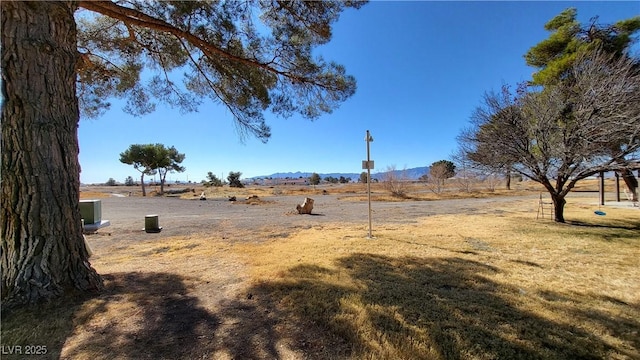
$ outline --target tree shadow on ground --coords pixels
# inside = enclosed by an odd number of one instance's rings
[[[233,358],[279,358],[278,344],[286,344],[295,352],[309,359],[371,358],[440,359],[512,359],[592,359],[607,358],[615,354],[631,357],[637,356],[637,343],[628,336],[640,326],[638,321],[628,317],[622,319],[608,313],[574,309],[569,303],[582,301],[580,294],[570,294],[568,302],[555,303],[553,310],[576,315],[576,319],[552,320],[527,310],[516,301],[522,290],[489,280],[499,269],[479,262],[458,258],[440,258],[394,257],[366,254],[356,254],[339,259],[336,270],[312,265],[301,265],[290,269],[278,280],[261,283],[250,290],[251,296],[237,303],[236,307],[245,306],[265,328],[259,330],[246,328],[244,322],[232,333],[240,337],[225,339]],[[615,336],[616,332],[627,334],[619,338],[626,344],[620,348],[615,348],[598,335],[585,330],[589,324],[611,329],[611,333],[603,336]],[[532,296],[528,300],[538,302],[547,311],[548,301]],[[233,348],[239,342],[254,342],[252,347]],[[334,277],[350,278],[348,282],[333,282]],[[625,330],[615,330],[615,324],[622,324]],[[638,312],[627,308],[629,314]]]
[[[302,264],[284,271],[275,279],[252,285],[241,298],[225,300],[215,313],[204,308],[196,295],[200,280],[167,273],[117,273],[104,275],[106,290],[103,294],[69,303],[67,307],[51,306],[34,313],[34,319],[44,324],[57,323],[58,330],[46,341],[49,351],[46,358],[125,359],[187,359],[210,358],[246,359],[282,359],[289,358],[322,359],[370,358],[383,359],[567,359],[638,358],[640,345],[637,337],[639,306],[610,297],[587,294],[552,292],[522,296],[522,290],[490,280],[501,269],[479,262],[455,257],[441,258],[397,257],[368,254],[353,254],[337,260],[333,268]],[[529,311],[532,303],[543,310],[539,313],[550,314],[549,318]],[[608,302],[614,305],[611,311],[595,305]],[[43,338],[27,340],[31,343],[44,343]]]
[[[214,335],[220,323],[218,318],[201,307],[197,298],[189,294],[189,279],[178,275],[166,273],[116,273],[103,275],[106,289],[103,293],[91,296],[84,295],[73,298],[68,296],[64,299],[23,309],[8,315],[9,321],[20,319],[31,319],[24,314],[32,311],[37,320],[36,338],[30,339],[18,333],[13,337],[18,344],[41,344],[47,346],[47,355],[39,358],[90,359],[162,359],[201,358],[210,350]],[[29,329],[18,329],[26,324],[15,323],[6,331],[23,332]]]
[[[198,298],[189,293],[189,283],[192,279],[169,273],[114,273],[103,276],[106,287],[105,293],[85,305],[83,309],[76,314],[76,321],[85,327],[85,333],[90,335],[76,339],[66,345],[64,356],[74,358],[76,354],[90,354],[95,351],[96,357],[150,359],[196,358],[203,356],[202,351],[208,348],[220,323],[220,319],[200,306]],[[103,318],[100,314],[115,311],[121,315],[116,318]]]
[[[579,227],[596,228],[616,230],[640,230],[640,221],[636,221],[634,222],[630,219],[626,221],[620,221],[605,223],[592,223],[574,220],[569,220],[566,222],[567,224]]]
[[[624,241],[636,241],[640,238],[638,235],[638,231],[640,231],[640,221],[636,219],[632,219],[624,219],[604,220],[598,223],[571,220],[565,223],[572,226],[568,227],[557,227],[557,231],[560,233],[566,233],[567,235],[580,236],[586,236],[597,235],[607,242]]]

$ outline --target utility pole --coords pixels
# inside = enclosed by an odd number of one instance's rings
[[[372,233],[372,219],[371,196],[371,171],[374,167],[374,162],[370,160],[370,142],[373,142],[373,138],[370,134],[369,130],[366,130],[366,137],[365,137],[367,153],[367,160],[363,162],[363,169],[366,168],[367,170],[367,182],[368,204],[368,219],[369,223],[368,236],[369,240],[373,238]]]

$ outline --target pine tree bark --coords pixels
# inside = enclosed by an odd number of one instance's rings
[[[76,62],[78,58],[74,14],[77,4],[73,2],[25,2],[2,1],[1,5],[2,25],[2,135],[1,230],[0,263],[2,270],[1,290],[3,306],[36,302],[63,294],[67,289],[94,290],[102,289],[102,280],[88,261],[88,253],[83,241],[79,204],[79,147],[77,133],[79,118],[78,101],[76,95]]]

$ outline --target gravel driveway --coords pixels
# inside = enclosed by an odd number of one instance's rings
[[[168,197],[111,197],[102,199],[102,219],[110,221],[111,225],[99,230],[97,235],[89,235],[90,237],[98,236],[110,243],[135,240],[145,240],[163,237],[240,230],[258,230],[264,227],[279,228],[284,232],[297,228],[308,228],[318,224],[329,223],[356,223],[366,225],[368,221],[368,206],[366,201],[353,201],[341,199],[345,195],[320,195],[312,197],[315,201],[312,215],[298,215],[295,206],[304,202],[304,197],[295,195],[262,197],[259,205],[246,204],[242,201],[232,202],[225,198],[210,198],[205,201],[183,199]],[[433,215],[473,213],[502,213],[501,206],[528,198],[532,200],[531,210],[535,211],[537,194],[524,197],[520,196],[430,201],[379,202],[372,202],[372,217],[374,225],[385,223],[414,223],[420,218]],[[163,228],[162,233],[148,234],[143,231],[145,215],[155,214],[159,216],[159,226]]]

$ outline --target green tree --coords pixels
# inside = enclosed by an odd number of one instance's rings
[[[132,145],[124,152],[120,154],[120,161],[126,164],[133,165],[135,169],[141,172],[141,179],[143,196],[146,196],[144,185],[144,175],[153,175],[157,173],[160,177],[160,194],[164,194],[164,186],[167,174],[173,172],[182,172],[186,169],[179,164],[185,159],[185,155],[178,152],[174,146],[168,148],[161,144],[158,143],[154,144],[136,144]]]
[[[224,185],[222,180],[217,177],[216,175],[211,172],[208,172],[207,176],[207,180],[206,185],[210,186],[219,187],[223,186]]]
[[[366,184],[368,181],[368,173],[366,172],[361,172],[359,178],[358,182]]]
[[[144,177],[146,175],[154,175],[156,172],[158,161],[157,144],[131,144],[129,148],[120,154],[120,162],[129,165],[133,165],[134,169],[140,172],[141,176],[140,178],[141,184],[141,188],[143,196],[146,196]]]
[[[127,99],[125,110],[133,114],[146,114],[155,109],[155,100],[191,112],[206,98],[227,106],[242,134],[252,134],[265,142],[271,134],[262,114],[267,111],[286,117],[295,113],[313,119],[331,111],[355,92],[355,81],[342,66],[313,56],[316,47],[331,40],[331,27],[345,8],[362,6],[361,1],[271,1],[154,1],[133,0],[129,1],[0,1],[2,24],[0,35],[2,47],[2,184],[1,208],[2,240],[0,258],[2,269],[1,297],[4,305],[31,302],[60,295],[66,287],[94,291],[103,287],[101,279],[89,263],[82,235],[79,207],[79,174],[77,129],[80,116],[98,116],[108,109],[111,97]],[[87,11],[74,17],[79,8]],[[185,74],[183,83],[176,77]],[[141,78],[144,69],[150,75]]]
[[[175,172],[183,172],[187,169],[180,165],[185,158],[185,154],[179,153],[174,146],[167,148],[161,144],[156,144],[156,158],[157,164],[155,165],[159,175],[161,185],[160,190],[160,194],[164,194],[164,186],[167,174]]]
[[[619,21],[611,25],[601,25],[597,23],[598,17],[592,18],[589,24],[583,25],[577,21],[577,10],[573,8],[568,8],[545,24],[545,30],[551,32],[549,37],[531,48],[524,56],[527,64],[538,69],[533,75],[532,83],[536,85],[549,85],[565,79],[580,55],[589,52],[599,49],[615,57],[628,56],[628,50],[634,39],[634,34],[640,30],[640,16]]]
[[[232,187],[243,188],[244,186],[240,180],[242,173],[240,172],[236,172],[230,171],[227,177],[227,180],[230,187]]]
[[[339,179],[332,176],[328,176],[324,178],[324,182],[325,181],[329,183],[336,184],[339,182]]]
[[[116,180],[112,178],[109,178],[105,184],[107,186],[116,186],[117,184]]]
[[[312,174],[309,179],[310,184],[315,185],[313,186],[320,184],[321,179],[320,175],[316,173],[312,173]]]

